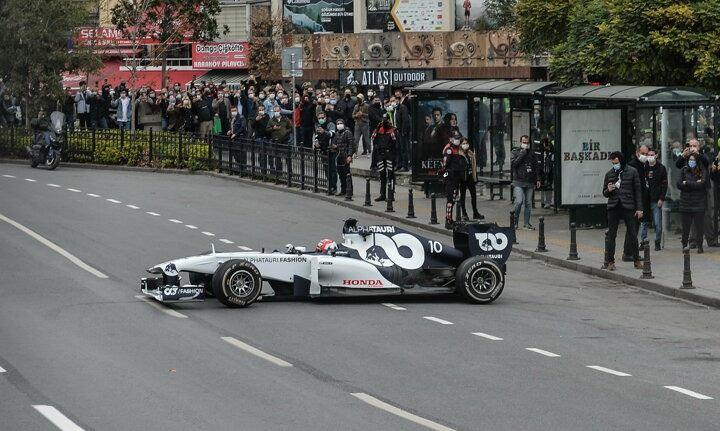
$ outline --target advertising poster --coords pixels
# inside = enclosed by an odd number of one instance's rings
[[[396,0],[391,12],[401,32],[418,32],[443,31],[443,24],[446,19],[452,19],[444,14],[444,3],[451,0]]]
[[[245,69],[249,67],[247,55],[248,51],[248,42],[223,42],[221,43],[193,43],[192,56],[192,62],[193,68],[200,69]]]
[[[486,8],[487,6],[485,0],[455,0],[455,30],[471,30],[475,28],[477,20],[481,18],[485,15]]]
[[[530,111],[525,111],[513,110],[512,115],[512,144],[511,148],[520,148],[520,140],[521,136],[526,135],[530,136]]]
[[[414,127],[418,150],[414,152],[413,169],[413,181],[420,181],[429,180],[434,181],[442,180],[438,175],[441,165],[443,149],[453,136],[469,137],[468,132],[468,111],[466,98],[457,100],[418,100],[416,116]]]
[[[391,11],[396,0],[366,0],[367,24],[367,29],[389,31],[399,31],[392,16]]]
[[[589,109],[585,110],[561,110],[561,143],[560,155],[562,188],[561,193],[561,205],[580,205],[603,204],[608,200],[602,195],[603,182],[605,174],[610,168],[609,156],[612,152],[621,150],[621,109]]]
[[[284,18],[289,19],[296,25],[304,28],[313,33],[321,32],[342,33],[354,33],[354,23],[353,0],[283,0],[283,14]]]

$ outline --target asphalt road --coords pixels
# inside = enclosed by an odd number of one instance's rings
[[[85,170],[65,168],[52,172],[2,164],[0,176],[0,430],[167,430],[409,430],[432,429],[481,430],[611,430],[716,430],[720,421],[720,312],[515,257],[508,264],[508,285],[496,303],[480,307],[453,297],[332,300],[308,302],[262,302],[241,310],[228,309],[216,301],[166,306],[138,299],[137,279],[148,265],[207,250],[213,241],[217,250],[281,248],[289,242],[310,247],[324,236],[339,239],[342,219],[352,216],[367,224],[382,220],[312,199],[204,176]],[[69,253],[90,267],[85,270],[60,253]],[[448,238],[425,233],[447,243]]]

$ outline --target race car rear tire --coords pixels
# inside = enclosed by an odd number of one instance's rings
[[[460,293],[471,302],[478,303],[490,303],[499,297],[504,287],[505,279],[503,270],[494,261],[485,259],[480,256],[475,256],[467,259],[460,264],[456,271],[456,291]]]
[[[216,271],[212,279],[212,284],[214,295],[220,302],[229,307],[238,308],[248,306],[255,302],[260,295],[262,288],[262,279],[259,270],[251,263],[245,260],[234,259],[223,263]]]
[[[203,285],[206,296],[214,296],[212,281],[213,277],[212,275],[194,272],[188,272],[190,284],[198,286],[202,284]]]

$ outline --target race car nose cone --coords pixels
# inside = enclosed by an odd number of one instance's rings
[[[162,269],[156,266],[154,267],[150,267],[146,269],[147,272],[153,274],[160,274],[162,273]]]

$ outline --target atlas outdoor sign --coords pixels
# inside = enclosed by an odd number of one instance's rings
[[[379,70],[375,69],[371,70],[353,69],[339,71],[339,80],[342,85],[373,86],[384,86],[407,87],[414,86],[434,79],[434,69],[385,69]]]
[[[192,66],[196,69],[248,69],[248,57],[247,57],[249,49],[248,42],[220,42],[216,43],[193,43],[192,52]]]

